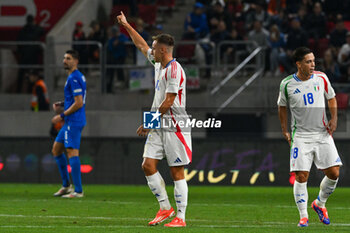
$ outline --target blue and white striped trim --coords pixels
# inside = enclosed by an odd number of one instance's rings
[[[294,72],[293,77],[297,82],[301,82],[301,81]]]
[[[75,88],[74,93],[78,93],[82,92],[82,91],[81,87],[80,89],[76,89]]]
[[[296,81],[301,82],[301,81],[297,76],[295,72],[293,75],[293,77]],[[312,74],[310,78],[311,80],[313,78],[314,74]]]

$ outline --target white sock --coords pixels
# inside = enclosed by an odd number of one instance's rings
[[[301,219],[305,217],[308,218],[307,208],[308,198],[307,186],[307,182],[301,183],[300,183],[297,181],[295,181],[293,189],[294,196],[295,202],[299,211],[300,216],[300,220]]]
[[[165,210],[169,210],[171,207],[167,194],[165,187],[165,183],[162,177],[158,171],[156,173],[150,176],[146,176],[147,182],[148,180],[148,185],[152,192],[156,197],[160,205],[160,209]]]
[[[185,214],[187,205],[188,197],[188,188],[187,183],[185,179],[181,179],[183,180],[174,181],[175,186],[174,190],[174,194],[177,208],[177,216],[185,221]]]
[[[335,180],[329,179],[326,175],[321,182],[320,186],[320,190],[318,198],[316,199],[316,203],[319,207],[324,208],[325,206],[325,204],[328,198],[334,191],[336,187],[338,180],[338,179]]]

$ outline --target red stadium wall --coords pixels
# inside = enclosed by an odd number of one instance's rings
[[[36,22],[45,29],[46,32],[50,31],[54,26],[68,10],[73,4],[77,0],[23,0],[0,0],[0,41],[7,41],[16,40],[18,32],[25,24],[26,20],[26,16],[30,14],[34,16]]]

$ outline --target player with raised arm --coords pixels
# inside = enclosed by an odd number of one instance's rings
[[[78,70],[79,56],[78,52],[73,50],[67,50],[64,56],[63,64],[68,76],[64,89],[64,102],[58,102],[53,105],[53,107],[57,114],[52,120],[53,125],[62,120],[65,122],[58,134],[53,145],[52,152],[58,166],[63,184],[61,188],[53,196],[61,196],[65,198],[78,198],[83,197],[83,192],[81,178],[81,166],[79,156],[79,152],[81,137],[81,133],[86,123],[85,109],[86,87],[86,81],[84,75]],[[66,149],[69,160],[73,182],[75,189],[73,190],[71,185],[67,168],[67,160],[64,152]]]
[[[171,217],[175,214],[174,210],[170,204],[165,187],[165,183],[157,168],[158,162],[166,157],[174,183],[174,193],[177,209],[177,215],[171,222],[164,225],[167,227],[185,227],[185,213],[187,205],[188,193],[188,188],[184,173],[184,166],[190,163],[192,158],[191,139],[191,134],[189,130],[183,130],[177,125],[176,129],[167,131],[163,129],[145,129],[142,124],[137,130],[138,136],[147,136],[147,140],[145,144],[144,150],[142,167],[146,177],[149,187],[159,202],[160,208],[155,218],[148,225],[156,225]],[[171,119],[174,123],[182,117],[186,118],[187,114],[185,110],[186,94],[186,76],[181,66],[173,57],[174,40],[173,37],[167,34],[161,34],[154,37],[151,49],[144,39],[130,26],[122,11],[121,15],[117,16],[118,23],[126,29],[135,45],[149,60],[155,66],[155,93],[151,111],[158,111],[162,119]]]
[[[279,96],[277,102],[280,121],[283,135],[290,145],[290,171],[295,172],[296,176],[293,190],[295,202],[299,211],[300,216],[299,227],[304,227],[308,226],[308,218],[307,205],[308,201],[307,182],[313,161],[317,168],[323,171],[325,175],[320,185],[320,190],[317,199],[313,201],[311,207],[318,215],[321,222],[325,224],[330,224],[330,220],[325,205],[328,198],[335,190],[338,180],[340,167],[342,163],[334,143],[332,135],[337,126],[337,104],[334,91],[325,73],[315,71],[315,57],[311,50],[305,47],[301,47],[294,50],[293,57],[297,67],[297,73],[290,75],[281,81]],[[291,128],[292,134],[289,133],[287,122],[287,105],[291,113]],[[327,99],[331,117],[328,123],[325,110],[325,98]]]

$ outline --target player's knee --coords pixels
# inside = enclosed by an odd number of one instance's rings
[[[333,169],[332,172],[327,175],[328,178],[334,180],[338,179],[339,175],[339,169]]]
[[[308,178],[308,174],[301,172],[296,172],[296,180],[300,183],[302,183],[307,182]]]
[[[172,177],[174,181],[182,180],[186,178],[185,177],[183,173],[176,173],[171,175],[173,176]]]
[[[147,162],[143,162],[142,165],[142,169],[146,175],[150,175],[155,173],[157,171],[153,171],[156,169],[155,168],[152,164]]]

